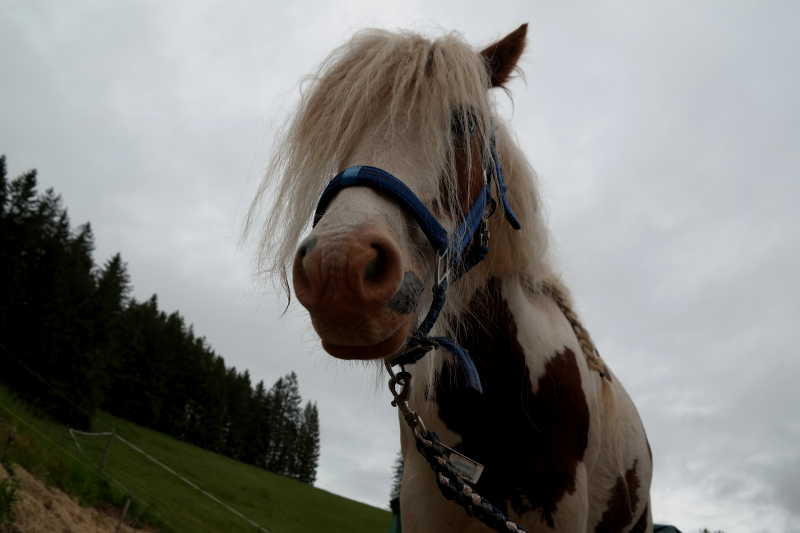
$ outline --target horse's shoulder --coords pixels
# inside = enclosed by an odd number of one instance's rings
[[[478,395],[462,386],[459,373],[446,364],[442,370],[436,393],[439,417],[448,428],[462,436],[458,450],[486,466],[477,490],[490,500],[507,501],[516,513],[540,512],[544,522],[552,523],[559,503],[567,496],[586,489],[579,486],[578,471],[589,445],[591,410],[584,391],[581,359],[572,347],[563,345],[541,358],[541,369],[532,370],[531,356],[514,309],[515,303],[504,297],[500,284],[493,280],[473,301],[465,335],[459,340],[473,358],[483,386],[483,395]]]

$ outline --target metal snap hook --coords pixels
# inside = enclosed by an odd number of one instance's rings
[[[411,391],[412,374],[402,371],[395,374],[392,370],[390,365],[387,361],[385,364],[390,375],[390,379],[388,383],[390,391],[395,399],[390,404],[399,409],[416,438],[424,438],[427,432],[427,428],[419,415],[409,408],[408,401]],[[397,391],[398,384],[402,389]]]

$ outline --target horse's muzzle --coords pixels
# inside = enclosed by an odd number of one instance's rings
[[[404,343],[413,320],[413,306],[398,305],[396,296],[404,283],[403,261],[399,246],[391,237],[377,231],[365,229],[342,234],[312,235],[301,243],[293,265],[293,284],[298,300],[309,312],[315,329],[322,339],[323,348],[334,357],[346,359],[370,359],[388,356],[397,351]]]

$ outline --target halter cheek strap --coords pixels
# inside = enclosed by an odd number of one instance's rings
[[[493,142],[491,147],[491,151],[497,184],[498,192],[503,204],[505,216],[508,221],[515,230],[520,230],[522,226],[511,209],[507,197],[507,189],[505,182],[504,174]]]
[[[410,336],[405,346],[391,361],[392,366],[414,364],[436,347],[441,347],[452,353],[458,364],[467,387],[482,393],[479,376],[468,351],[447,338],[428,336],[445,303],[448,285],[455,282],[488,255],[488,219],[494,212],[496,203],[491,194],[491,188],[487,177],[489,173],[484,167],[484,185],[469,212],[450,236],[445,229],[419,198],[401,181],[384,170],[375,167],[358,165],[348,168],[336,175],[323,191],[314,214],[313,227],[320,221],[333,197],[342,189],[354,186],[366,186],[404,206],[416,221],[437,254],[437,269],[431,306],[421,324]],[[491,148],[493,172],[496,181],[498,194],[503,204],[505,216],[513,228],[517,230],[522,227],[508,205],[504,178],[493,142]],[[475,236],[480,230],[480,240],[472,245]]]

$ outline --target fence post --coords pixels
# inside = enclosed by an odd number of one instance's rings
[[[104,452],[101,463],[101,470],[105,470],[107,458],[113,441],[115,436],[115,429],[112,428],[112,432],[107,445]],[[127,505],[126,508],[127,510]]]
[[[115,533],[119,533],[120,530],[126,516],[131,500],[130,496],[126,502],[125,507],[124,505],[123,511],[117,526],[115,530]]]

